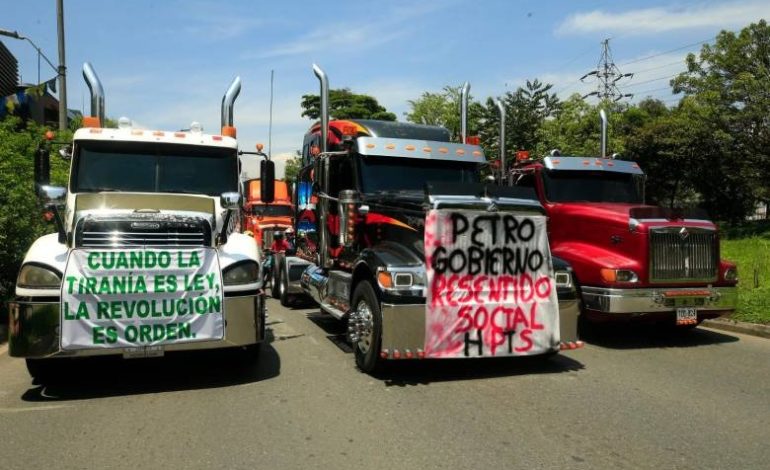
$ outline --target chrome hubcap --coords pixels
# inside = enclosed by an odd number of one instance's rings
[[[350,314],[348,322],[348,335],[351,343],[356,344],[362,353],[367,353],[371,347],[373,340],[373,315],[370,307],[365,300],[362,300],[356,305],[356,309]]]

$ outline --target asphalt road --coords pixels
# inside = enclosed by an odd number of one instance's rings
[[[312,309],[285,310],[272,300],[269,306],[271,337],[257,366],[241,367],[227,354],[187,354],[148,360],[84,362],[68,382],[43,388],[31,383],[22,361],[0,352],[0,468],[362,468],[456,468],[769,468],[770,454],[770,340],[698,328],[681,338],[633,330],[593,332],[586,347],[543,362],[522,360],[488,361],[400,362],[375,378],[357,372],[350,351],[341,341],[342,325]]]

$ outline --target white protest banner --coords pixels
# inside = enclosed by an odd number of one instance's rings
[[[491,357],[540,354],[552,350],[559,342],[558,303],[546,230],[546,217],[539,215],[517,215],[493,212],[445,209],[428,211],[425,227],[425,248],[427,271],[427,292],[425,353],[429,358]]]
[[[61,349],[66,350],[105,348],[130,348],[222,339],[224,334],[224,303],[221,274],[217,253],[213,248],[187,248],[75,249],[70,253],[64,275],[61,294]]]

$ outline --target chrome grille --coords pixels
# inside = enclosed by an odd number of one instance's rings
[[[211,231],[207,220],[197,217],[184,217],[153,214],[154,217],[138,216],[122,218],[108,218],[86,217],[78,222],[76,232],[76,246],[81,247],[157,246],[206,246],[211,244]]]
[[[717,278],[718,262],[717,235],[715,231],[695,228],[675,227],[677,228],[653,229],[650,234],[650,282],[678,281],[713,281]]]

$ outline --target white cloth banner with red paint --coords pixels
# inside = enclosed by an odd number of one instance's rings
[[[445,209],[428,211],[425,227],[425,248],[427,271],[427,294],[425,351],[427,357],[447,358],[515,356],[541,354],[557,348],[560,340],[557,296],[546,230],[546,217],[539,215],[515,215],[508,213]]]

